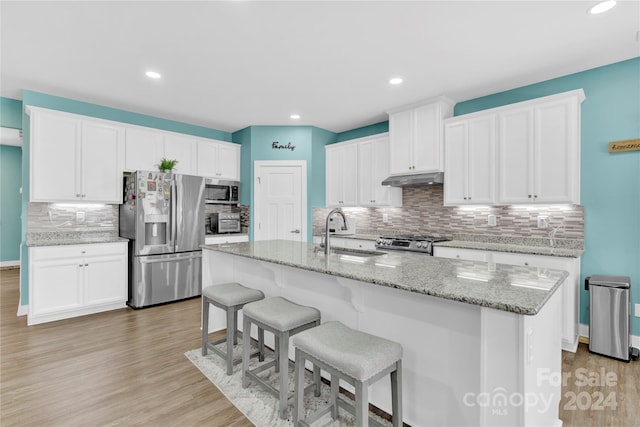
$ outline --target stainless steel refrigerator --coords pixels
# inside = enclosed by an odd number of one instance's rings
[[[129,246],[129,292],[127,304],[134,308],[138,308],[180,300],[201,295],[202,286],[201,251],[205,236],[204,195],[204,179],[201,177],[151,171],[138,171],[124,177],[124,202],[120,207],[119,224],[120,236],[130,239]]]

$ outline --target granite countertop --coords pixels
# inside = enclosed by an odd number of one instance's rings
[[[120,237],[116,233],[110,232],[93,232],[71,231],[62,231],[58,232],[35,232],[27,233],[26,240],[26,246],[31,247],[48,246],[71,245],[122,242],[128,242],[128,239]]]
[[[431,257],[420,254],[391,251],[378,256],[366,257],[332,254],[327,256],[313,244],[304,242],[295,242],[283,240],[252,242],[201,246],[206,250],[212,250],[360,281],[398,289],[519,314],[536,315],[551,296],[560,286],[568,275],[566,271],[468,261]]]
[[[583,241],[576,239],[553,239],[554,246],[550,246],[550,239],[546,238],[516,237],[489,236],[475,235],[455,235],[451,241],[434,243],[434,246],[470,249],[526,254],[576,258],[581,256],[584,251],[583,246]]]

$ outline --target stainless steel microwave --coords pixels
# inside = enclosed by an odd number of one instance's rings
[[[237,205],[239,202],[239,181],[220,180],[218,179],[209,178],[205,180],[205,203],[210,204],[222,204]]]

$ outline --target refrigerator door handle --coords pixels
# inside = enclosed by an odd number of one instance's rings
[[[177,217],[177,197],[176,192],[177,186],[174,178],[171,184],[171,196],[170,225],[171,223],[170,231],[171,235],[170,242],[173,251],[177,252],[178,249],[175,247],[176,239],[176,233],[177,225],[176,227]]]
[[[143,264],[162,263],[192,259],[196,259],[202,257],[201,253],[190,253],[182,255],[176,256],[170,258],[164,257],[160,258],[156,258],[152,256],[148,257],[137,257],[139,263]]]

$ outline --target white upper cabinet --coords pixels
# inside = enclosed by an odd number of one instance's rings
[[[178,161],[172,172],[193,175],[197,175],[197,168],[196,164],[197,150],[196,138],[192,136],[141,127],[129,127],[126,132],[126,145],[125,170],[129,171],[144,170],[158,171],[158,166],[162,158],[173,159]]]
[[[123,127],[105,123],[82,120],[82,127],[81,150],[82,154],[81,173],[81,184],[83,200],[122,203],[122,176],[125,140],[125,132]]]
[[[124,153],[124,128],[114,123],[61,112],[27,106],[27,112],[31,115],[30,158],[30,202],[88,202],[121,203],[121,178]]]
[[[192,175],[197,175],[197,139],[194,137],[186,135],[171,133],[166,133],[164,137],[164,154],[162,157],[169,159],[174,159],[178,161],[173,170],[174,173]]]
[[[325,147],[326,155],[326,207],[335,207],[358,206],[358,185],[357,181],[358,175],[358,146],[354,143],[342,143],[338,144],[333,144]]]
[[[464,115],[445,120],[445,166],[444,197],[445,205],[486,204],[502,205],[544,203],[548,204],[567,203],[579,204],[580,174],[580,104],[585,98],[581,89]]]
[[[382,181],[389,176],[389,139],[387,135],[383,137],[365,140],[358,143],[358,178],[357,182],[358,190],[358,201],[360,206],[402,206],[402,189],[394,187],[380,185]]]
[[[163,132],[145,128],[136,127],[126,128],[126,141],[125,170],[130,171],[142,170],[153,171],[158,170],[158,165],[164,154],[164,150],[163,141]]]
[[[504,204],[533,203],[579,203],[580,147],[580,103],[585,99],[582,89],[519,104],[520,106],[500,111],[498,115],[499,127],[499,179],[498,202]]]
[[[468,119],[459,119],[455,118],[447,120],[445,126],[445,166],[444,199],[445,205],[483,204],[491,204],[495,203],[496,171],[496,153],[495,149],[496,141],[496,123],[495,114]]]
[[[395,110],[389,112],[390,154],[390,175],[398,175],[429,172],[439,172],[443,170],[443,119],[451,116],[453,109],[453,102],[442,97],[432,101]]]
[[[241,145],[227,142],[204,139],[198,139],[197,144],[197,165],[196,169],[198,175],[207,177],[234,180],[240,180],[240,165]]]

